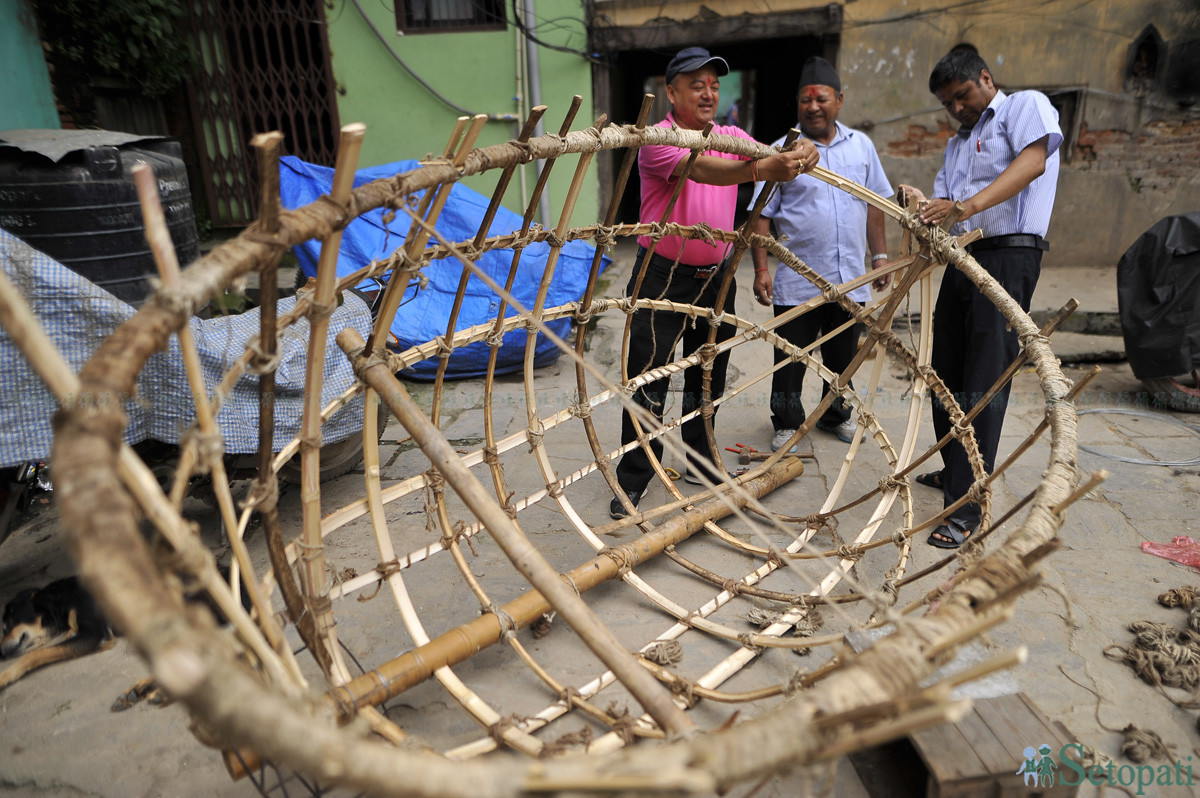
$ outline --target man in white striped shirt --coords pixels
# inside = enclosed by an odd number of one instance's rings
[[[923,199],[918,214],[922,222],[937,225],[944,221],[958,200],[966,207],[953,231],[956,235],[979,227],[985,237],[967,247],[971,254],[1027,312],[1038,278],[1056,187],[1062,136],[1057,113],[1043,93],[1022,90],[1009,95],[997,89],[987,65],[973,49],[956,49],[940,60],[930,75],[929,88],[961,126],[948,142],[942,167],[935,180],[933,200],[907,185],[900,188]],[[998,309],[957,269],[947,268],[935,307],[932,364],[964,410],[973,407],[1020,352],[1018,338]],[[954,438],[942,450],[943,470],[918,476],[919,483],[942,488],[946,508],[968,494],[973,479],[963,446]],[[988,473],[993,470],[1009,394],[1007,384],[974,420],[975,435]],[[958,548],[979,526],[981,510],[978,503],[966,502],[933,531],[927,542],[941,548]],[[939,439],[952,430],[947,411],[934,401],[933,424]]]

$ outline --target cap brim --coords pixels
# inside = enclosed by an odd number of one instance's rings
[[[730,72],[729,64],[722,57],[716,56],[703,57],[702,55],[688,61],[674,69],[667,77],[669,83],[675,76],[696,71],[707,65],[713,64],[719,77],[726,75]]]

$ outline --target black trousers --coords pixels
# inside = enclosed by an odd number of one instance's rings
[[[958,269],[947,267],[935,306],[931,363],[965,413],[969,411],[990,388],[1019,353],[1019,339],[999,310]],[[1027,311],[1039,276],[1042,251],[1032,247],[1017,247],[974,252],[975,260]],[[972,423],[987,473],[993,470],[1010,391],[1007,384]],[[966,494],[973,480],[964,447],[953,438],[942,450],[944,506],[948,506]],[[977,503],[967,503],[953,513],[951,519],[962,529],[974,529],[979,524],[981,509]],[[933,402],[933,425],[939,440],[951,430],[949,415],[935,398]]]
[[[776,348],[774,352],[774,363],[788,362],[773,373],[770,401],[774,430],[795,429],[805,422],[806,416],[801,397],[802,384],[807,368],[803,362],[793,361],[789,355]],[[828,303],[777,328],[777,332],[789,342],[799,347],[804,347],[850,320],[852,315],[836,304]],[[820,348],[823,364],[832,371],[839,374],[848,366],[856,354],[862,325],[856,323],[824,343]],[[851,412],[839,395],[823,415],[821,421],[837,425],[849,418]],[[793,306],[774,305],[774,315],[777,317],[790,310]],[[823,380],[822,398],[829,393],[829,383]]]
[[[707,342],[710,328],[708,321],[669,311],[643,309],[633,312],[627,366],[630,378],[672,362],[677,344],[682,342],[684,356],[690,355]],[[721,272],[706,278],[693,277],[696,268],[679,265],[671,275],[671,261],[656,256],[649,264],[638,298],[662,299],[711,308],[716,301],[722,278]],[[682,425],[682,438],[688,449],[688,460],[707,471],[712,479],[725,474],[719,467],[714,472],[703,418],[698,415]],[[619,483],[625,491],[644,490],[654,473],[646,452],[640,446],[627,452],[621,459],[616,470]],[[641,387],[633,395],[633,401],[648,410],[661,420],[669,384],[669,378],[661,378]],[[703,370],[695,366],[685,369],[681,415],[691,412],[701,406]],[[724,393],[729,353],[715,356],[711,376],[711,396],[714,401]],[[625,410],[622,415],[622,445],[638,439],[632,416]],[[736,334],[736,325],[723,323],[718,327],[717,342],[725,340]],[[725,297],[724,312],[733,313],[737,287],[734,281]],[[644,251],[639,249],[637,265],[627,287],[627,295],[632,296]],[[656,457],[662,459],[663,445],[657,437],[649,444]]]

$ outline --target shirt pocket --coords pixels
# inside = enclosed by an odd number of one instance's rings
[[[870,162],[864,157],[847,159],[841,164],[843,171],[839,172],[842,176],[861,185],[866,185],[867,180],[870,168]]]
[[[976,192],[994,181],[1012,161],[1017,153],[1012,151],[1011,143],[1002,126],[994,118],[977,134],[973,134],[969,139],[971,169],[970,176]]]

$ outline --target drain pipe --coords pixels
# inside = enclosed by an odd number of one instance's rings
[[[542,104],[538,46],[534,39],[536,37],[535,0],[523,0],[524,27],[528,34],[525,38],[526,54],[526,76],[529,88],[529,107],[536,107]],[[539,198],[539,210],[542,226],[548,230],[552,225],[550,210],[549,189],[548,185]],[[534,136],[542,136],[545,132],[543,123],[539,120],[534,131]],[[545,160],[538,160],[537,167],[539,176],[545,165]]]

